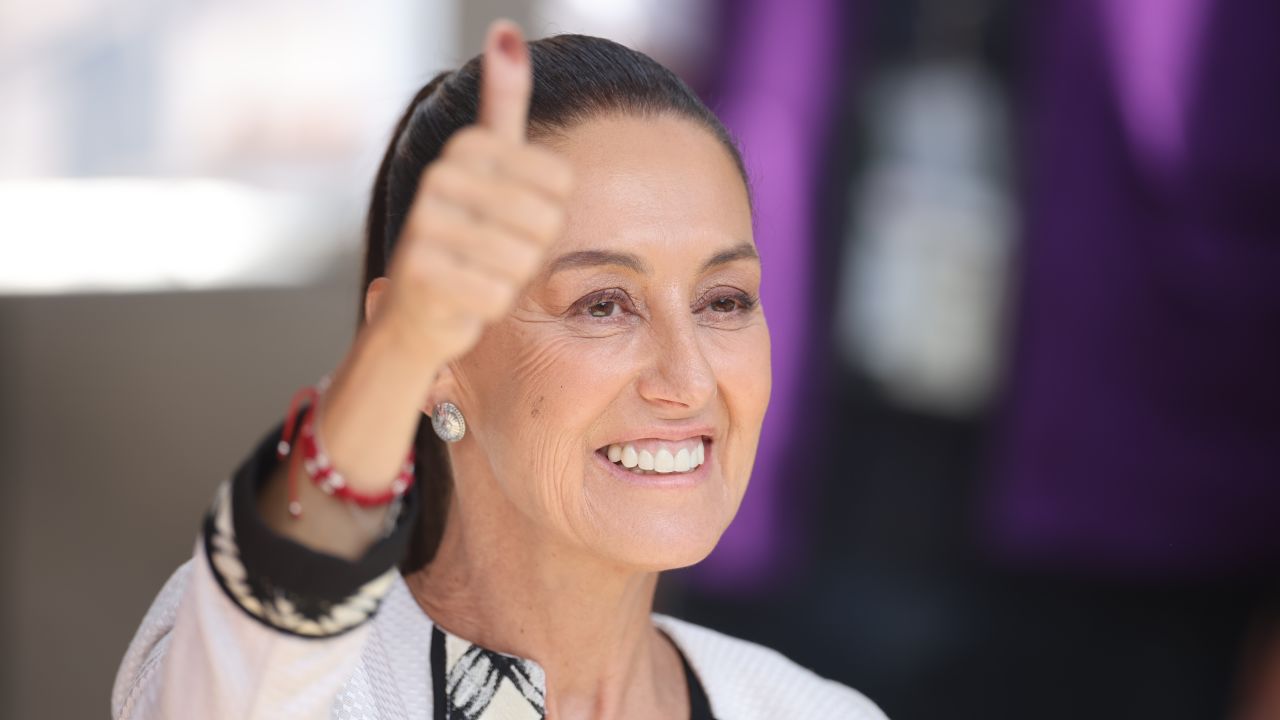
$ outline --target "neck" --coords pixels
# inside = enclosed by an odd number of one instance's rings
[[[548,717],[620,718],[637,716],[636,709],[644,709],[642,716],[676,717],[687,713],[687,699],[679,659],[674,648],[653,627],[650,616],[657,579],[656,572],[640,572],[610,563],[584,549],[545,535],[503,498],[484,498],[484,512],[467,512],[464,501],[454,501],[436,559],[406,580],[430,618],[451,633],[487,648],[537,661],[546,672]]]

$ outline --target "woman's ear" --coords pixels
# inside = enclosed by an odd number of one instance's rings
[[[383,276],[374,279],[369,285],[366,291],[364,306],[364,319],[367,325],[375,315],[383,300],[385,291],[389,288],[390,282],[389,278]]]
[[[447,401],[458,403],[458,398],[456,377],[451,363],[446,363],[438,372],[428,391],[424,406],[421,410],[428,415],[433,414],[435,405],[440,402]]]

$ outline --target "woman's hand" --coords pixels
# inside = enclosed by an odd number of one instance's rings
[[[425,170],[391,262],[385,298],[376,311],[374,322],[390,331],[424,368],[435,368],[467,352],[476,343],[485,324],[507,314],[518,295],[541,266],[547,249],[563,230],[571,177],[568,163],[549,150],[526,143],[525,130],[532,85],[529,53],[515,25],[500,21],[491,28],[484,56],[478,124],[456,132],[444,146],[441,156]]]
[[[388,488],[412,442],[429,388],[440,368],[474,347],[486,323],[504,316],[541,265],[548,247],[562,232],[571,179],[568,163],[545,149],[528,144],[524,135],[533,80],[528,50],[515,24],[500,20],[491,26],[484,53],[478,124],[454,133],[438,158],[424,172],[389,267],[389,277],[373,281],[366,304],[371,314],[320,402],[317,429],[332,462],[354,490],[377,495]],[[319,551],[345,557],[359,557],[373,540],[386,510],[357,508],[324,494],[305,477],[295,478],[303,515],[297,518],[288,515],[288,463],[281,463],[259,499],[260,512],[273,529]]]

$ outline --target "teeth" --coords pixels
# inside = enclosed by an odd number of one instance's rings
[[[681,448],[674,457],[674,469],[678,472],[684,472],[690,470],[690,454],[687,448]]]
[[[664,448],[659,450],[656,456],[654,469],[659,472],[664,473],[668,473],[674,471],[674,459],[671,453]]]
[[[610,445],[605,453],[611,462],[619,463],[624,467],[638,473],[644,472],[665,474],[675,472],[688,472],[705,463],[705,444],[699,440],[696,445],[681,447],[673,454],[669,448],[659,448],[656,453],[645,449],[637,450],[633,444]]]

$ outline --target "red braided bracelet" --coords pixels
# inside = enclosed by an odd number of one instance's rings
[[[381,506],[398,501],[414,482],[415,449],[411,447],[406,460],[386,491],[375,494],[361,493],[350,488],[342,474],[332,465],[315,429],[315,411],[321,396],[328,387],[329,378],[325,377],[315,386],[304,387],[297,391],[291,401],[280,441],[277,446],[278,460],[290,455],[289,478],[289,512],[294,518],[302,516],[302,509],[298,497],[296,483],[298,462],[300,462],[310,479],[325,493],[363,507]],[[302,415],[298,432],[297,452],[290,454],[291,445],[289,441],[293,434],[299,404],[305,401],[309,402]]]

